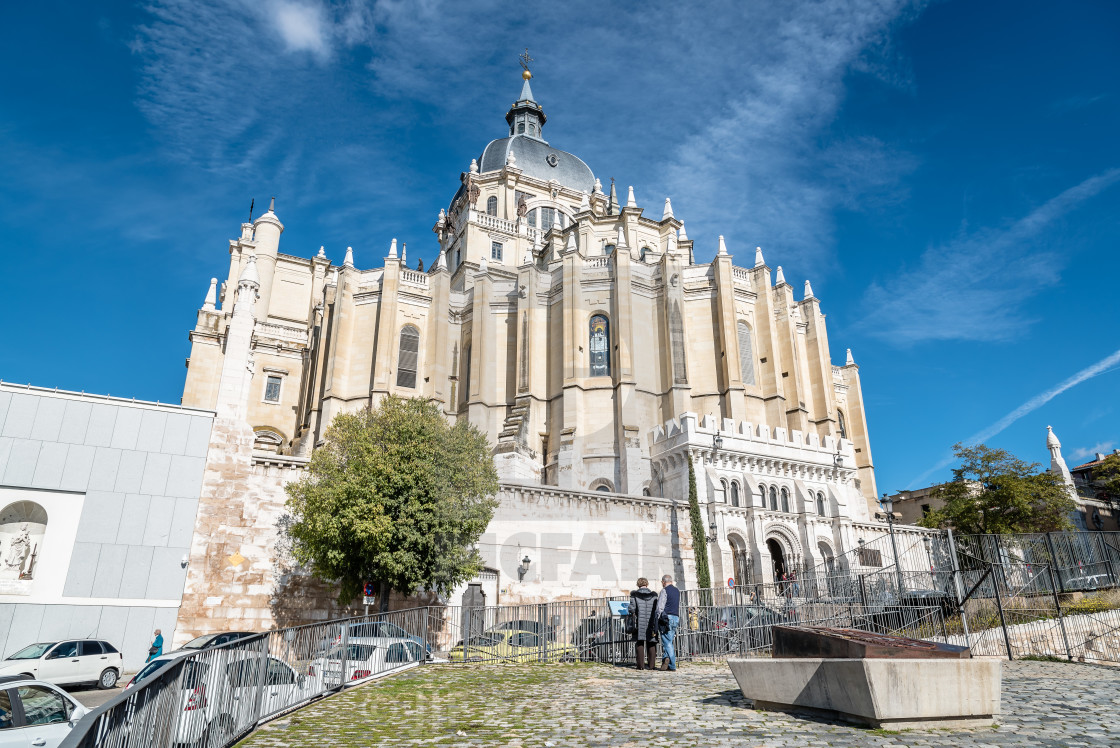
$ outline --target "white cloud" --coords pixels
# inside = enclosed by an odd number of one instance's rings
[[[1120,181],[1120,168],[1113,168],[1087,179],[1056,196],[1004,229],[986,229],[966,234],[949,243],[926,250],[917,266],[886,281],[873,283],[864,296],[864,330],[897,346],[932,340],[1000,341],[1016,337],[1032,320],[1022,312],[1023,304],[1036,294],[1057,282],[1062,257],[1033,244],[1041,232],[1088,200]]]
[[[1090,447],[1082,447],[1074,449],[1069,453],[1069,460],[1072,462],[1088,461],[1094,459],[1096,454],[1100,453],[1107,455],[1112,451],[1116,444],[1114,441],[1100,442]]]
[[[1018,420],[1041,407],[1059,395],[1083,382],[1110,371],[1120,364],[1120,349],[1110,355],[1090,366],[1083,369],[1057,385],[1033,397],[994,423],[964,440],[964,444],[973,445],[985,442],[1003,431]],[[950,465],[955,459],[953,455],[948,455],[938,463],[911,481],[908,488],[923,484],[932,474]]]
[[[332,33],[323,6],[315,3],[291,2],[280,1],[270,5],[267,4],[261,7],[280,35],[289,51],[309,51],[322,57],[330,53],[328,36]]]

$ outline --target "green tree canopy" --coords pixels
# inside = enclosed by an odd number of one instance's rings
[[[698,588],[705,589],[711,587],[710,573],[707,554],[707,543],[704,520],[699,507],[695,471],[690,456],[689,461],[689,512],[693,547],[696,563]]]
[[[376,409],[337,415],[326,432],[323,445],[314,451],[306,475],[286,487],[292,520],[288,530],[296,560],[309,565],[316,578],[339,583],[339,602],[345,606],[361,593],[363,581],[379,583],[384,610],[389,588],[407,594],[428,589],[444,595],[481,570],[481,557],[473,547],[489,523],[496,505],[497,475],[486,436],[463,420],[451,426],[436,405],[419,398],[385,397]]]
[[[1069,516],[1076,506],[1059,477],[1049,472],[1039,472],[1039,463],[1028,463],[1001,449],[994,449],[981,444],[969,448],[958,442],[953,451],[962,464],[953,470],[954,480],[938,487],[930,496],[945,502],[943,507],[929,513],[919,522],[924,526],[934,528],[950,527],[963,534],[998,534],[1061,531],[1072,527]]]
[[[1120,455],[1114,454],[1108,456],[1098,465],[1094,467],[1092,473],[1094,483],[1112,499],[1120,499]]]

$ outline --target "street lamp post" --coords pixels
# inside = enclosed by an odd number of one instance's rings
[[[904,588],[899,556],[895,537],[893,511],[893,501],[888,494],[884,493],[881,504],[887,515],[887,519],[894,558],[898,588],[899,601],[901,602],[901,598]]]

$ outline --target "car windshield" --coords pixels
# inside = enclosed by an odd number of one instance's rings
[[[9,656],[7,660],[35,659],[39,658],[58,642],[47,642],[45,643],[38,643],[30,645]]]
[[[132,680],[132,684],[137,684],[149,676],[161,667],[166,664],[167,661],[163,660],[156,660],[147,664],[136,674]]]
[[[218,635],[212,634],[196,637],[182,646],[182,649],[203,649]]]
[[[373,656],[375,649],[374,645],[351,643],[348,648],[338,647],[328,655],[329,659],[334,660],[366,661],[370,660]]]

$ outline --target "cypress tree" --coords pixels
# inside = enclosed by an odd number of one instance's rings
[[[704,522],[701,513],[698,501],[695,471],[690,456],[689,458],[689,510],[698,584],[699,589],[707,589],[711,587],[711,582],[707,554],[707,541]]]

